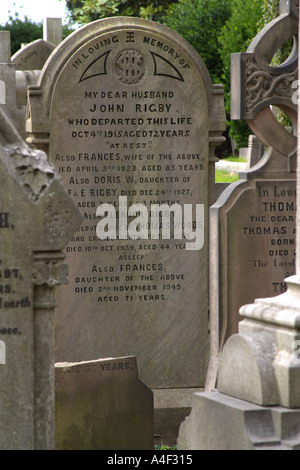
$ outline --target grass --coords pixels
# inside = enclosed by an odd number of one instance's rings
[[[237,157],[233,157],[231,156],[229,157],[221,159],[225,161],[235,162],[242,163],[246,163],[247,161],[247,159]]]
[[[215,173],[215,182],[218,183],[222,182],[227,183],[235,182],[239,179],[238,174],[238,173],[231,171],[231,172],[220,170],[216,170]],[[246,163],[247,161],[248,160],[241,158],[232,156],[222,159],[222,160],[231,162]]]
[[[237,181],[239,178],[237,173],[233,172],[229,172],[221,170],[216,170],[215,173],[215,182],[217,183],[222,182],[229,183]]]
[[[168,445],[164,445],[160,446],[155,446],[155,450],[177,450],[177,446],[176,445],[172,446]]]

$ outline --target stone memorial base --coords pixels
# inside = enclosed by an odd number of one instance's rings
[[[190,413],[191,411],[193,395],[197,392],[200,392],[204,389],[196,388],[183,388],[179,389],[157,389],[153,390],[154,402],[154,427],[155,445],[159,446],[164,445],[168,445],[172,446],[176,444],[178,436],[180,425]]]
[[[300,409],[289,409],[281,406],[263,407],[214,391],[194,394],[192,412],[181,425],[177,444],[179,450],[300,450]]]

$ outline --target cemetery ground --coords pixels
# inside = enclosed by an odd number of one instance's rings
[[[237,173],[231,171],[231,172],[226,171],[222,170],[216,170],[216,183],[230,183],[238,180],[238,176]]]
[[[238,172],[238,169],[232,170],[231,167],[230,163],[246,164],[246,159],[240,157],[236,157],[230,156],[223,159],[222,160],[222,169],[220,169],[216,167],[215,174],[215,182],[218,183],[231,183],[239,180]],[[225,164],[228,162],[228,165]]]

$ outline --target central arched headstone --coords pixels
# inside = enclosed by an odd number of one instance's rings
[[[132,354],[137,357],[141,379],[151,388],[188,388],[204,386],[209,352],[208,279],[208,208],[214,188],[214,148],[220,141],[225,122],[222,87],[213,85],[202,59],[184,39],[167,28],[149,21],[130,18],[113,18],[92,23],[73,34],[58,47],[44,68],[38,86],[30,88],[27,129],[31,132],[31,141],[40,147],[49,145],[49,159],[57,167],[66,188],[83,215],[85,221],[66,249],[70,272],[70,283],[60,291],[56,336],[57,361],[78,361]]]

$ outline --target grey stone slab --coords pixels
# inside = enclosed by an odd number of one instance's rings
[[[27,89],[29,85],[36,85],[41,70],[49,57],[55,48],[53,44],[42,39],[38,39],[28,44],[27,44],[14,54],[11,58],[11,62],[14,66],[15,74],[16,90],[17,112],[17,123],[19,131],[23,138],[26,139],[27,135],[25,129],[27,106]]]
[[[62,18],[57,18],[52,17],[48,18],[45,18],[43,22],[43,34],[44,40],[53,45],[56,47],[57,46],[61,43],[62,39]]]
[[[38,39],[28,44],[27,44],[18,51],[12,56],[11,61],[16,66],[16,70],[21,70],[25,71],[34,70],[41,70],[52,52],[55,48],[55,46],[49,42],[42,39]]]
[[[298,32],[298,22],[295,14],[298,10],[297,1],[282,2],[280,4],[281,15],[272,21],[253,39],[246,53],[232,54],[231,69],[231,119],[245,119],[257,138],[266,148],[264,155],[251,170],[240,174],[240,180],[227,188],[216,203],[210,210],[211,220],[211,276],[211,356],[207,384],[207,388],[214,387],[219,353],[226,340],[233,334],[237,332],[239,319],[239,308],[243,305],[252,303],[256,298],[274,297],[287,291],[286,278],[295,274],[296,245],[296,202],[297,104],[295,100],[295,85],[298,75],[298,54],[296,46],[281,68],[270,65],[276,51]],[[292,133],[278,120],[272,110],[274,106],[283,110],[289,116],[292,126]]]
[[[254,403],[265,406],[274,405],[280,405],[289,408],[300,408],[300,397],[299,388],[300,382],[298,348],[300,335],[299,330],[299,305],[298,294],[300,283],[299,277],[295,275],[286,279],[288,287],[287,292],[278,296],[264,299],[257,299],[253,304],[245,305],[240,309],[240,313],[245,319],[239,323],[239,334],[231,336],[222,350],[219,367],[217,387],[220,392]]]
[[[193,394],[197,392],[203,391],[203,389],[195,389],[190,388],[186,389],[153,389],[154,399],[154,423],[155,445],[159,446],[166,445],[172,446],[176,445],[180,425],[189,414],[190,414],[191,410]]]
[[[248,141],[248,146],[247,159],[248,167],[250,168],[256,165],[262,157],[264,152],[264,150],[263,146],[259,141],[255,135],[250,135]]]
[[[29,142],[46,147],[49,134],[49,157],[60,173],[64,184],[84,218],[84,222],[66,250],[70,271],[70,286],[60,290],[60,300],[63,304],[57,319],[57,361],[77,361],[132,354],[138,357],[141,379],[149,386],[155,388],[200,387],[204,385],[208,359],[208,211],[210,193],[214,193],[214,148],[220,141],[224,123],[223,88],[213,85],[202,60],[185,40],[170,30],[152,22],[130,18],[115,18],[89,24],[64,41],[43,70],[37,87],[30,87],[27,128],[30,133]],[[96,213],[98,205],[105,203],[112,204],[121,213],[120,196],[127,205],[139,204],[150,209],[153,204],[199,205],[205,209],[201,231],[204,237],[196,250],[187,249],[186,238],[151,239],[150,230],[145,239],[135,240],[129,237],[99,241],[95,230],[100,220]],[[148,230],[149,226],[144,217],[141,227]]]
[[[10,63],[11,51],[10,31],[1,31],[0,36],[1,43],[0,62],[1,64],[6,63]]]
[[[10,38],[10,31],[1,31],[0,34],[1,54],[0,61],[0,105],[2,109],[13,123],[16,124],[17,117],[16,100],[16,89],[15,66],[11,63],[10,54],[10,49],[11,45]]]
[[[195,393],[193,399],[192,412],[181,425],[178,440],[178,450],[297,450],[299,446],[300,435],[299,418],[300,409],[292,410],[281,407],[262,407],[214,391],[207,393]]]
[[[1,361],[0,394],[1,398],[0,415],[0,450],[15,450],[52,449],[54,442],[54,331],[55,286],[67,281],[67,266],[63,261],[64,257],[61,252],[80,224],[81,216],[60,183],[56,170],[48,161],[46,156],[43,152],[29,148],[21,138],[8,117],[0,107],[0,230],[1,240],[0,263],[0,323]]]
[[[55,364],[56,396],[56,450],[154,450],[154,442],[153,394],[139,379],[136,357],[121,357],[119,358],[110,358],[78,363],[59,363]]]

